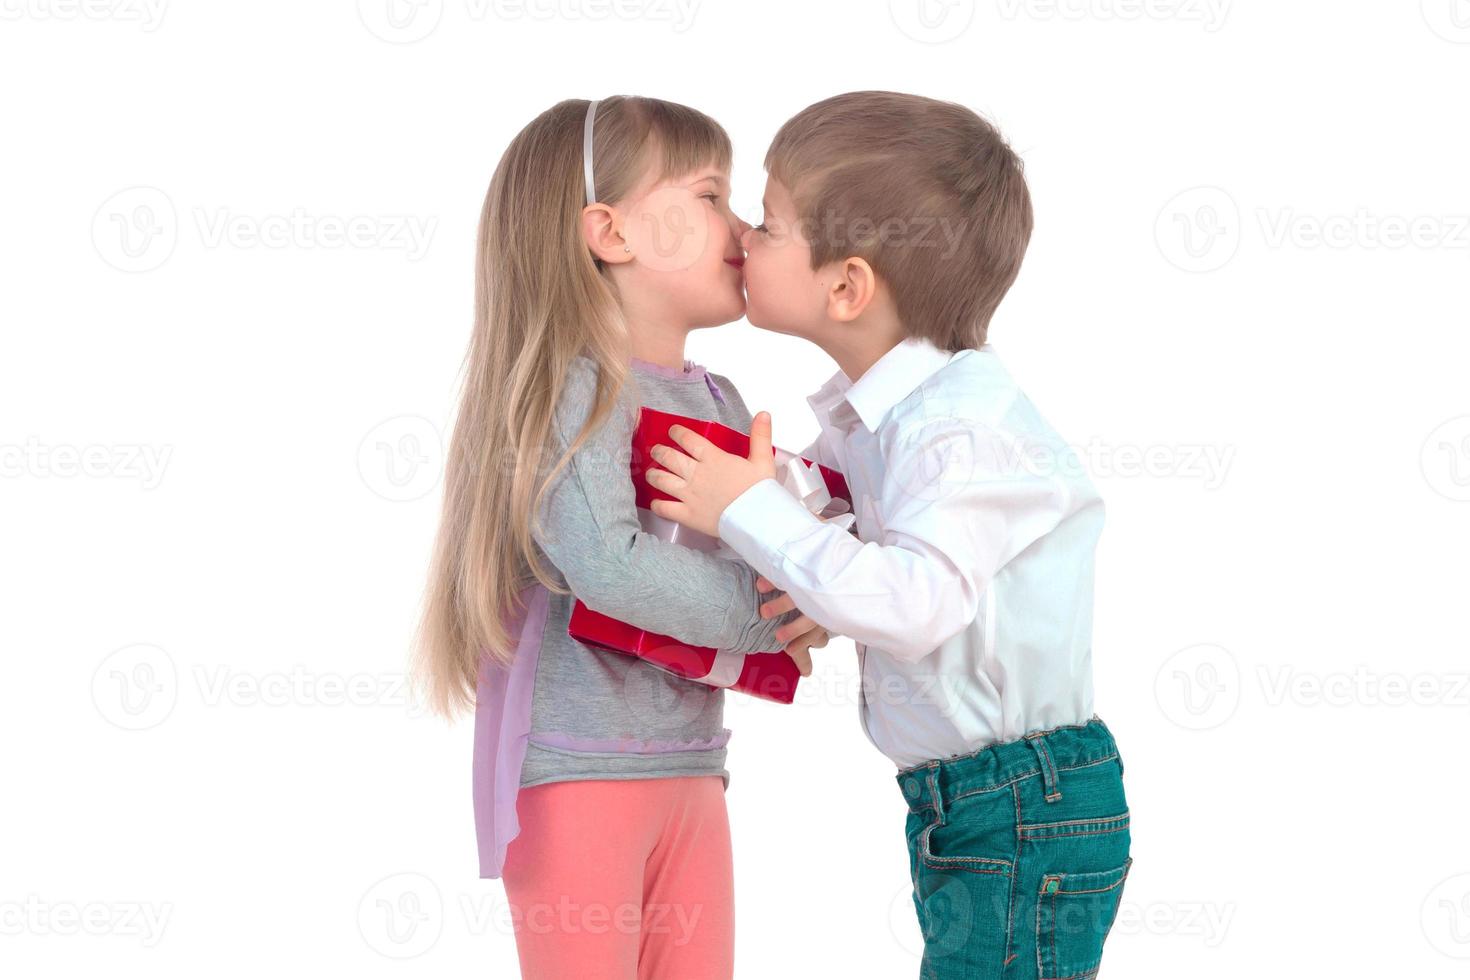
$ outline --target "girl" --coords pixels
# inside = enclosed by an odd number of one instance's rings
[[[748,227],[728,208],[730,142],[717,122],[690,108],[647,98],[615,97],[598,102],[564,101],[539,116],[515,137],[492,178],[479,223],[475,317],[462,400],[450,449],[442,523],[434,557],[419,653],[432,704],[444,715],[475,704],[474,798],[482,877],[504,876],[525,978],[730,978],[733,958],[733,902],[721,690],[681,679],[634,658],[583,646],[566,635],[574,598],[609,616],[691,644],[747,652],[787,648],[799,661],[827,635],[797,611],[762,618],[762,597],[750,566],[664,542],[640,529],[629,471],[631,437],[639,405],[750,429],[751,415],[730,382],[683,358],[689,331],[730,322],[744,313],[740,236]]]

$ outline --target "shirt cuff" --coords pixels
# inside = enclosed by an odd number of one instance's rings
[[[787,544],[822,522],[775,480],[768,477],[754,484],[728,505],[721,515],[717,529],[722,542],[735,550],[752,566],[784,590],[785,586],[778,579],[779,564],[785,553]]]

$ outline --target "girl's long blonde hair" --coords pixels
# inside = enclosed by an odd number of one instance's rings
[[[520,611],[520,592],[535,581],[554,591],[564,591],[539,561],[531,532],[546,488],[585,440],[612,413],[627,377],[627,331],[613,286],[583,240],[580,221],[585,202],[582,139],[588,101],[567,99],[541,114],[514,138],[495,171],[482,208],[478,234],[473,332],[465,363],[460,406],[448,454],[443,507],[414,658],[416,674],[430,708],[447,717],[473,705],[482,656],[507,664],[515,655],[509,627]],[[613,97],[600,101],[594,121],[594,174],[598,202],[618,203],[650,173],[657,180],[682,176],[704,166],[730,167],[729,137],[712,118],[684,106],[649,98]],[[555,409],[573,359],[584,352],[599,366],[597,394],[591,415],[566,452],[557,455],[552,429]]]

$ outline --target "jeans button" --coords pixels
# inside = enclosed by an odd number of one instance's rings
[[[903,788],[906,796],[910,799],[917,799],[920,793],[920,783],[913,777],[907,777],[904,781]]]

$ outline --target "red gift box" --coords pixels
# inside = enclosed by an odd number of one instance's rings
[[[787,704],[792,703],[800,676],[796,663],[783,650],[742,655],[692,645],[624,623],[594,611],[577,600],[567,629],[570,636],[581,642],[643,659],[679,676]],[[643,408],[632,441],[630,473],[643,527],[661,538],[711,552],[719,547],[718,540],[652,515],[651,504],[654,499],[677,499],[652,487],[643,475],[653,462],[651,451],[658,444],[677,446],[668,431],[675,423],[696,432],[725,451],[742,456],[749,455],[749,436],[722,424]],[[849,511],[850,492],[842,473],[778,449],[772,450],[785,469],[782,482],[795,494],[810,490],[808,507],[831,500],[821,513]],[[819,475],[822,486],[816,487],[810,474]]]

